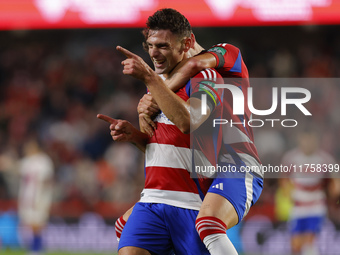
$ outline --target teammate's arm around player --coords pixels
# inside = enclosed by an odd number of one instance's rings
[[[184,133],[189,133],[189,132],[197,129],[210,115],[210,107],[207,107],[207,114],[203,115],[201,113],[201,100],[197,98],[191,98],[187,101],[185,101],[179,97],[169,88],[165,85],[162,78],[158,75],[138,56],[120,46],[117,46],[117,50],[124,54],[128,58],[121,63],[124,67],[123,73],[130,75],[144,82],[159,107],[166,116],[172,122]],[[152,50],[150,55],[152,58]],[[190,43],[186,46],[189,47]]]
[[[166,80],[164,81],[168,88],[174,92],[181,88],[188,80],[196,74],[205,69],[210,68],[217,68],[218,64],[214,55],[208,52],[203,52],[204,48],[199,45],[195,40],[193,33],[191,36],[191,48],[189,51],[193,57],[182,60],[174,69]],[[137,108],[139,114],[139,118],[140,130],[145,133],[152,137],[155,126],[154,122],[152,121],[151,116],[159,111],[159,107],[153,98],[150,94],[145,94],[142,98]],[[196,55],[197,52],[201,52],[200,54]]]
[[[189,79],[199,72],[205,69],[212,68],[218,68],[216,59],[213,54],[209,53],[208,51],[204,51],[204,48],[199,45],[195,40],[193,33],[191,36],[194,43],[192,47],[189,52],[191,52],[192,57],[184,60],[179,63],[174,69],[171,73],[169,77],[165,81],[165,82],[169,88],[173,91],[175,91],[182,87]],[[196,55],[195,52],[201,52]]]

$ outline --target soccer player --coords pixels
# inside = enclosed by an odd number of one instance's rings
[[[254,143],[253,133],[251,127],[244,125],[236,125],[232,127],[229,125],[223,125],[223,143],[219,158],[220,165],[231,166],[235,166],[239,171],[242,166],[255,166],[260,171],[247,173],[241,172],[235,173],[221,174],[215,178],[204,200],[197,219],[196,226],[202,240],[209,250],[211,254],[236,254],[231,252],[232,246],[225,232],[226,229],[232,227],[239,222],[248,212],[251,206],[256,202],[260,195],[263,187],[263,176],[261,170],[260,163]],[[249,78],[247,69],[242,59],[240,50],[234,46],[226,43],[221,43],[194,57],[182,61],[173,71],[168,79],[168,86],[175,91],[180,87],[180,83],[189,79],[191,74],[198,72],[204,68],[215,68],[225,78],[229,78],[227,83],[232,83],[241,88],[246,98],[249,85],[248,78]],[[145,122],[144,117],[148,117],[158,111],[158,106],[152,99],[153,93],[144,96],[141,100],[138,109],[140,116],[141,130],[145,130],[151,137],[153,133],[153,129],[146,125],[146,122],[153,125],[150,119]],[[225,92],[223,99],[223,119],[231,120],[235,123],[247,123],[250,118],[250,113],[247,107],[245,116],[236,116],[231,114],[232,110],[231,105],[232,99],[230,94]],[[200,50],[203,49],[196,43],[194,47]],[[129,215],[124,215],[125,219]]]
[[[312,130],[305,130],[298,136],[298,147],[287,152],[283,157],[282,161],[283,165],[304,166],[302,169],[291,174],[289,179],[282,179],[281,185],[287,185],[284,181],[290,181],[293,186],[291,197],[293,201],[293,207],[290,213],[291,248],[294,255],[315,255],[320,254],[315,242],[317,235],[321,230],[322,224],[327,212],[326,197],[326,178],[333,177],[329,175],[331,167],[335,165],[335,161],[333,157],[323,150],[319,149],[318,142],[318,137],[316,132]],[[338,187],[337,179],[330,179],[329,187],[333,184]],[[324,171],[316,171],[312,169],[313,165],[316,167],[321,167]],[[336,188],[333,192],[338,193]]]
[[[207,70],[196,75],[200,82],[184,84],[175,94],[163,84],[159,85],[162,80],[157,74],[162,74],[166,77],[180,61],[184,59],[191,45],[191,26],[184,16],[172,9],[162,9],[148,19],[148,28],[145,35],[149,53],[155,65],[156,73],[137,56],[120,47],[117,48],[129,58],[122,62],[125,74],[130,74],[144,81],[151,93],[157,95],[162,95],[165,89],[165,98],[160,99],[166,106],[163,111],[157,117],[157,128],[153,137],[145,139],[145,135],[134,128],[125,121],[118,121],[102,116],[98,116],[111,122],[111,134],[115,140],[133,141],[141,150],[145,145],[146,163],[145,172],[146,176],[145,187],[142,193],[140,202],[136,204],[122,234],[119,245],[119,254],[167,254],[175,252],[177,254],[209,254],[199,237],[195,229],[195,220],[205,194],[211,183],[211,179],[194,179],[190,177],[191,164],[190,135],[190,105],[193,112],[201,110],[201,102],[199,98],[203,91],[209,91],[208,98],[208,115],[196,114],[193,129],[199,128],[202,123],[218,108],[218,96],[215,90],[211,87],[219,76],[215,70]],[[200,159],[204,160],[206,165],[210,164],[204,155],[198,152]],[[209,74],[211,78],[203,78]],[[176,115],[170,112],[176,110]],[[122,131],[123,135],[116,132]]]
[[[32,138],[27,141],[24,145],[24,157],[21,161],[19,170],[20,176],[20,182],[18,202],[19,217],[22,224],[28,227],[32,230],[33,236],[30,247],[31,254],[40,254],[43,249],[42,231],[46,224],[48,219],[53,193],[53,187],[52,185],[53,181],[54,168],[52,160],[47,154],[43,152],[37,140]]]

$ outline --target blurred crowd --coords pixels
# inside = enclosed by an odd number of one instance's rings
[[[121,45],[147,59],[141,43],[143,39],[140,29],[99,29],[91,30],[0,31],[0,201],[16,200],[18,190],[18,163],[22,155],[22,146],[29,137],[37,135],[45,150],[52,158],[55,165],[55,189],[54,204],[66,202],[83,205],[84,210],[92,210],[98,203],[103,201],[126,208],[138,200],[144,181],[143,168],[144,164],[143,155],[133,145],[113,142],[109,133],[109,124],[97,119],[96,114],[101,113],[117,118],[127,119],[137,127],[138,123],[136,108],[139,100],[146,90],[144,85],[130,77],[122,74],[121,62],[124,58],[115,49],[115,45]],[[310,26],[302,27],[195,28],[194,32],[199,43],[206,48],[221,42],[228,42],[237,46],[241,49],[251,77],[273,78],[282,77],[298,78],[319,77],[331,78],[340,77],[340,35],[336,31],[340,28],[335,26]],[[322,148],[330,153],[340,162],[340,146],[336,139],[340,134],[340,118],[339,111],[340,82],[322,87],[315,85],[311,87],[312,95],[318,95],[308,106],[313,112],[313,117],[309,125],[315,126],[320,133]],[[278,164],[284,152],[296,145],[291,129],[263,127],[255,130],[256,139],[262,163]],[[273,203],[277,180],[269,178],[258,205]],[[261,98],[271,100],[271,92],[263,86],[258,93]]]
[[[16,199],[18,187],[18,161],[22,156],[22,146],[31,135],[38,135],[44,149],[53,159],[55,166],[55,202],[70,201],[90,207],[100,200],[131,204],[137,200],[143,183],[143,157],[132,145],[113,142],[109,134],[108,124],[96,118],[96,113],[103,113],[113,117],[126,119],[137,125],[136,105],[146,89],[134,80],[121,74],[120,63],[123,57],[117,55],[114,46],[119,42],[125,45],[123,34],[118,31],[107,31],[92,37],[91,33],[72,31],[36,31],[32,32],[2,32],[0,58],[1,88],[0,139],[0,193],[1,199]]]

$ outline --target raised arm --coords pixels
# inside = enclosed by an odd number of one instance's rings
[[[210,52],[206,52],[188,59],[186,59],[179,63],[172,72],[169,78],[165,82],[166,86],[170,88],[170,90],[175,91],[179,89],[192,77],[199,72],[207,68],[214,68],[216,65],[216,58]],[[139,115],[140,130],[144,133],[146,133],[150,136],[154,135],[153,134],[153,129],[156,127],[151,119],[151,117],[154,112],[149,110],[146,100],[142,101],[137,108]]]
[[[201,108],[200,98],[192,98],[185,102],[184,100],[179,97],[165,85],[164,81],[144,62],[142,58],[119,46],[116,48],[128,58],[121,63],[124,65],[123,73],[134,77],[143,81],[151,93],[157,104],[164,114],[184,133],[190,132],[190,120],[193,125],[191,127],[192,131],[199,127],[209,116],[211,108],[207,107],[208,110],[206,115],[200,114]]]
[[[216,57],[209,52],[201,52],[204,50],[196,41],[193,47],[189,51],[189,55],[194,56],[179,63],[171,73],[169,77],[165,80],[165,84],[173,91],[177,91],[179,89],[192,77],[196,74],[205,69],[210,68],[215,68],[217,65]],[[139,119],[141,131],[145,133],[152,137],[155,126],[151,118],[151,114],[145,111],[145,107],[138,107],[137,109],[140,117]],[[198,55],[198,53],[202,53]]]

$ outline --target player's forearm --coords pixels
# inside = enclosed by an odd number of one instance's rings
[[[203,54],[192,57],[193,58],[186,59],[180,62],[171,73],[170,79],[167,82],[167,86],[173,91],[175,91],[182,87],[186,82],[190,80],[191,76],[192,77],[199,72],[207,68],[214,68],[216,65],[216,60],[214,56],[212,54],[208,53],[203,53]]]
[[[145,83],[158,105],[159,107],[166,116],[171,121],[184,133],[190,132],[190,105],[179,97],[167,87],[161,78],[155,73],[154,75],[148,77],[145,81]]]
[[[137,147],[137,148],[143,152],[145,152],[146,148],[147,140],[149,139],[148,135],[143,133],[137,129],[134,129],[133,132],[132,136],[132,140],[129,142],[131,143]]]

